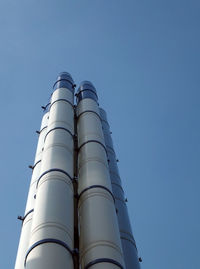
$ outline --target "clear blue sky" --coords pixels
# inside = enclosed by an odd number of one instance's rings
[[[97,88],[101,106],[107,111],[117,155],[120,160],[119,166],[124,188],[128,198],[129,213],[140,256],[143,258],[142,269],[200,269],[199,251],[200,233],[199,199],[200,151],[200,92],[199,88],[200,80],[199,70],[200,58],[200,2],[196,0],[100,0],[20,0],[16,1],[0,0],[0,81],[1,97],[0,101],[1,117],[0,141],[1,145],[1,190],[0,201],[1,221],[0,268],[13,269],[20,232],[20,222],[16,219],[18,214],[23,216],[31,172],[27,167],[33,163],[37,139],[35,130],[39,129],[42,113],[40,106],[46,104],[52,91],[52,86],[59,71],[69,71],[78,85],[83,80],[91,80]]]

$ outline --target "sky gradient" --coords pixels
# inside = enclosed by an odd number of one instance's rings
[[[24,212],[31,174],[28,165],[33,163],[37,140],[35,130],[39,130],[42,114],[41,106],[47,103],[52,92],[52,86],[59,72],[66,71],[71,74],[77,85],[83,80],[91,80],[96,87],[98,93],[100,106],[106,110],[110,124],[116,153],[119,160],[119,170],[128,201],[128,207],[133,230],[140,256],[143,258],[141,269],[200,269],[199,250],[200,233],[199,198],[200,126],[199,122],[200,112],[199,70],[200,56],[200,1],[188,0],[125,0],[64,0],[20,0],[16,1],[0,0],[0,31],[1,35],[0,50],[0,83],[1,95],[0,104],[2,128],[0,134],[2,158],[0,163],[1,173],[1,193],[0,197],[1,221],[0,268],[13,269],[20,235],[20,222],[16,218]]]

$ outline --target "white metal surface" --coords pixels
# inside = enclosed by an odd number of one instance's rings
[[[119,234],[119,230],[115,208],[113,197],[110,193],[111,191],[111,186],[106,152],[104,148],[105,144],[101,125],[101,121],[99,117],[99,109],[97,103],[91,99],[88,98],[81,100],[77,107],[77,112],[78,120],[77,125],[78,141],[78,145],[80,148],[78,156],[78,192],[80,196],[78,205],[80,238],[80,265],[82,269],[84,269],[87,264],[97,259],[105,258],[114,260],[124,266],[121,244]],[[112,263],[103,262],[95,264],[90,268],[97,269],[101,269],[105,268],[110,269],[118,269],[119,267]],[[108,189],[98,188],[89,188],[95,185],[100,185]],[[87,110],[93,111],[96,113],[90,112],[82,113]]]
[[[34,205],[35,201],[34,197],[36,194],[37,189],[36,188],[36,183],[40,175],[41,162],[42,156],[42,149],[44,145],[44,138],[46,134],[48,122],[48,117],[49,113],[47,112],[43,117],[41,125],[37,148],[35,158],[30,186],[27,201],[24,217],[27,213],[28,214],[26,218],[24,220],[22,224],[22,227],[20,239],[19,243],[17,256],[15,265],[15,269],[24,269],[24,261],[26,253],[28,249],[30,237],[31,228],[33,216],[34,211],[33,213]]]
[[[47,133],[44,146],[43,159],[41,165],[41,175],[44,174],[40,179],[38,183],[37,189],[36,203],[34,211],[34,217],[31,231],[30,248],[36,244],[37,246],[31,249],[27,255],[26,264],[26,269],[62,269],[66,268],[73,269],[73,258],[70,252],[64,247],[65,243],[72,251],[74,246],[73,237],[74,220],[73,195],[73,185],[72,181],[74,174],[73,167],[74,143],[73,141],[74,125],[73,93],[65,87],[55,90],[52,96]],[[68,101],[63,100],[57,101],[59,99],[64,99]],[[52,241],[43,243],[46,240]]]
[[[115,198],[115,206],[118,213],[117,214],[120,232],[120,236],[122,244],[124,259],[126,265],[126,269],[140,269],[140,267],[138,259],[138,255],[135,241],[133,236],[131,227],[129,219],[128,212],[126,204],[123,190],[121,184],[115,153],[111,136],[110,128],[107,119],[106,112],[100,108],[100,113],[102,121],[102,125],[107,151],[108,152],[109,168],[113,194]]]

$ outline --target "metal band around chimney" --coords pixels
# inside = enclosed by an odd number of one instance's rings
[[[109,150],[112,151],[112,152],[115,156],[115,152],[114,149],[110,146],[106,144],[106,147],[109,152]]]
[[[74,179],[65,171],[61,169],[57,168],[52,168],[54,169],[50,169],[41,174],[38,180],[37,179],[36,189],[38,186],[39,182],[43,176],[47,174],[47,173],[54,172],[59,172],[64,174],[68,176],[73,183],[73,181]]]
[[[104,122],[110,127],[109,123],[108,122],[108,121],[102,118],[101,117],[102,122]]]
[[[40,135],[42,131],[48,127],[47,126],[43,127],[40,131]]]
[[[120,201],[125,204],[126,204],[126,201],[120,198],[121,197],[114,196],[116,200]]]
[[[63,130],[67,132],[74,138],[74,136],[71,132],[71,131],[63,127],[55,127],[51,129],[46,133],[46,134],[44,138],[44,143],[46,139],[46,138],[50,132],[58,129]]]
[[[96,91],[93,91],[95,90],[88,88],[86,88],[81,90],[75,95],[78,96],[81,92],[88,91],[89,91],[95,94],[98,99],[98,97]]]
[[[111,184],[116,186],[120,188],[123,193],[124,193],[124,191],[121,185],[113,181],[111,181]]]
[[[101,119],[100,115],[96,112],[92,110],[86,110],[82,112],[77,116],[77,123],[79,119],[84,113],[90,112],[96,115],[96,117],[97,115],[100,120],[101,120]]]
[[[99,258],[101,259],[97,259],[88,263],[84,268],[85,269],[87,269],[96,264],[101,263],[109,263],[113,264],[117,266],[121,269],[125,269],[124,268],[120,263],[115,260],[107,258]]]
[[[60,245],[64,247],[72,256],[73,259],[73,254],[74,254],[73,252],[68,245],[64,242],[60,240],[51,238],[46,238],[48,239],[45,239],[38,241],[31,246],[28,250],[25,257],[24,266],[26,266],[26,261],[29,254],[34,248],[40,245],[47,243],[52,243]]]
[[[74,106],[69,100],[65,99],[58,99],[56,100],[50,104],[49,111],[51,109],[52,105],[59,101],[63,101],[69,104],[74,108]]]
[[[104,144],[97,140],[89,140],[83,143],[83,144],[79,146],[78,151],[79,152],[82,147],[88,143],[91,143],[92,142],[100,144],[104,149],[106,153],[107,156],[107,150]]]
[[[37,164],[41,162],[41,159],[37,161],[32,167],[33,170],[37,165]]]
[[[43,110],[45,112],[47,108],[51,103],[50,102],[45,106],[41,106],[41,107]]]
[[[32,210],[29,210],[21,220],[24,221],[27,216],[31,213],[34,212],[34,209],[30,209]]]
[[[133,242],[133,240],[127,238],[122,236],[119,237],[123,240],[129,241],[133,246],[134,244],[134,246],[136,249],[137,251],[137,248],[135,242]]]
[[[65,78],[62,78],[58,80],[54,83],[53,88],[54,88],[57,83],[61,81],[66,81],[72,85],[73,88],[75,84],[70,80]]]
[[[85,192],[91,189],[96,188],[101,188],[107,191],[108,193],[109,191],[109,193],[112,197],[115,204],[115,199],[112,193],[109,189],[104,186],[100,185],[93,185],[91,186],[90,186],[81,191],[82,192],[78,195],[78,199],[80,199],[81,195]]]

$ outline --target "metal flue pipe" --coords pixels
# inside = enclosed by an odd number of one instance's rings
[[[49,120],[47,132],[45,138],[43,156],[41,166],[41,174],[37,181],[37,190],[36,201],[29,248],[26,254],[24,265],[26,269],[65,269],[63,268],[73,269],[73,250],[74,244],[73,240],[74,218],[74,210],[73,206],[74,202],[73,180],[74,174],[74,165],[73,161],[74,153],[74,109],[73,105],[74,93],[74,81],[68,73],[61,73],[54,86],[55,91],[52,96],[49,111]]]
[[[135,241],[133,235],[127,209],[126,200],[124,196],[124,192],[122,186],[117,164],[117,161],[113,145],[109,124],[107,120],[107,116],[105,111],[100,107],[100,113],[102,122],[102,126],[108,158],[110,177],[112,186],[112,190],[115,200],[115,204],[117,212],[118,221],[119,225],[120,235],[123,251],[124,259],[126,265],[126,269],[140,269],[140,266],[138,257],[138,253]]]
[[[80,241],[80,265],[82,269],[86,269],[90,268],[95,269],[99,269],[103,268],[110,269],[114,269],[125,268],[124,263],[117,219],[114,198],[112,192],[107,159],[107,155],[101,123],[96,91],[93,85],[89,81],[84,81],[80,86],[77,95],[77,124],[78,146],[78,193],[79,197],[78,208],[79,219]]]
[[[44,138],[46,134],[47,128],[49,111],[45,113],[42,120],[41,127],[39,133],[38,143],[36,152],[35,157],[34,165],[29,167],[32,169],[32,176],[28,194],[25,212],[23,217],[17,217],[22,220],[22,226],[20,239],[18,249],[15,266],[15,269],[24,269],[24,262],[27,250],[28,250],[30,237],[32,222],[34,211],[35,197],[37,190],[36,186],[37,182],[37,180],[40,176],[41,164],[44,142]]]

